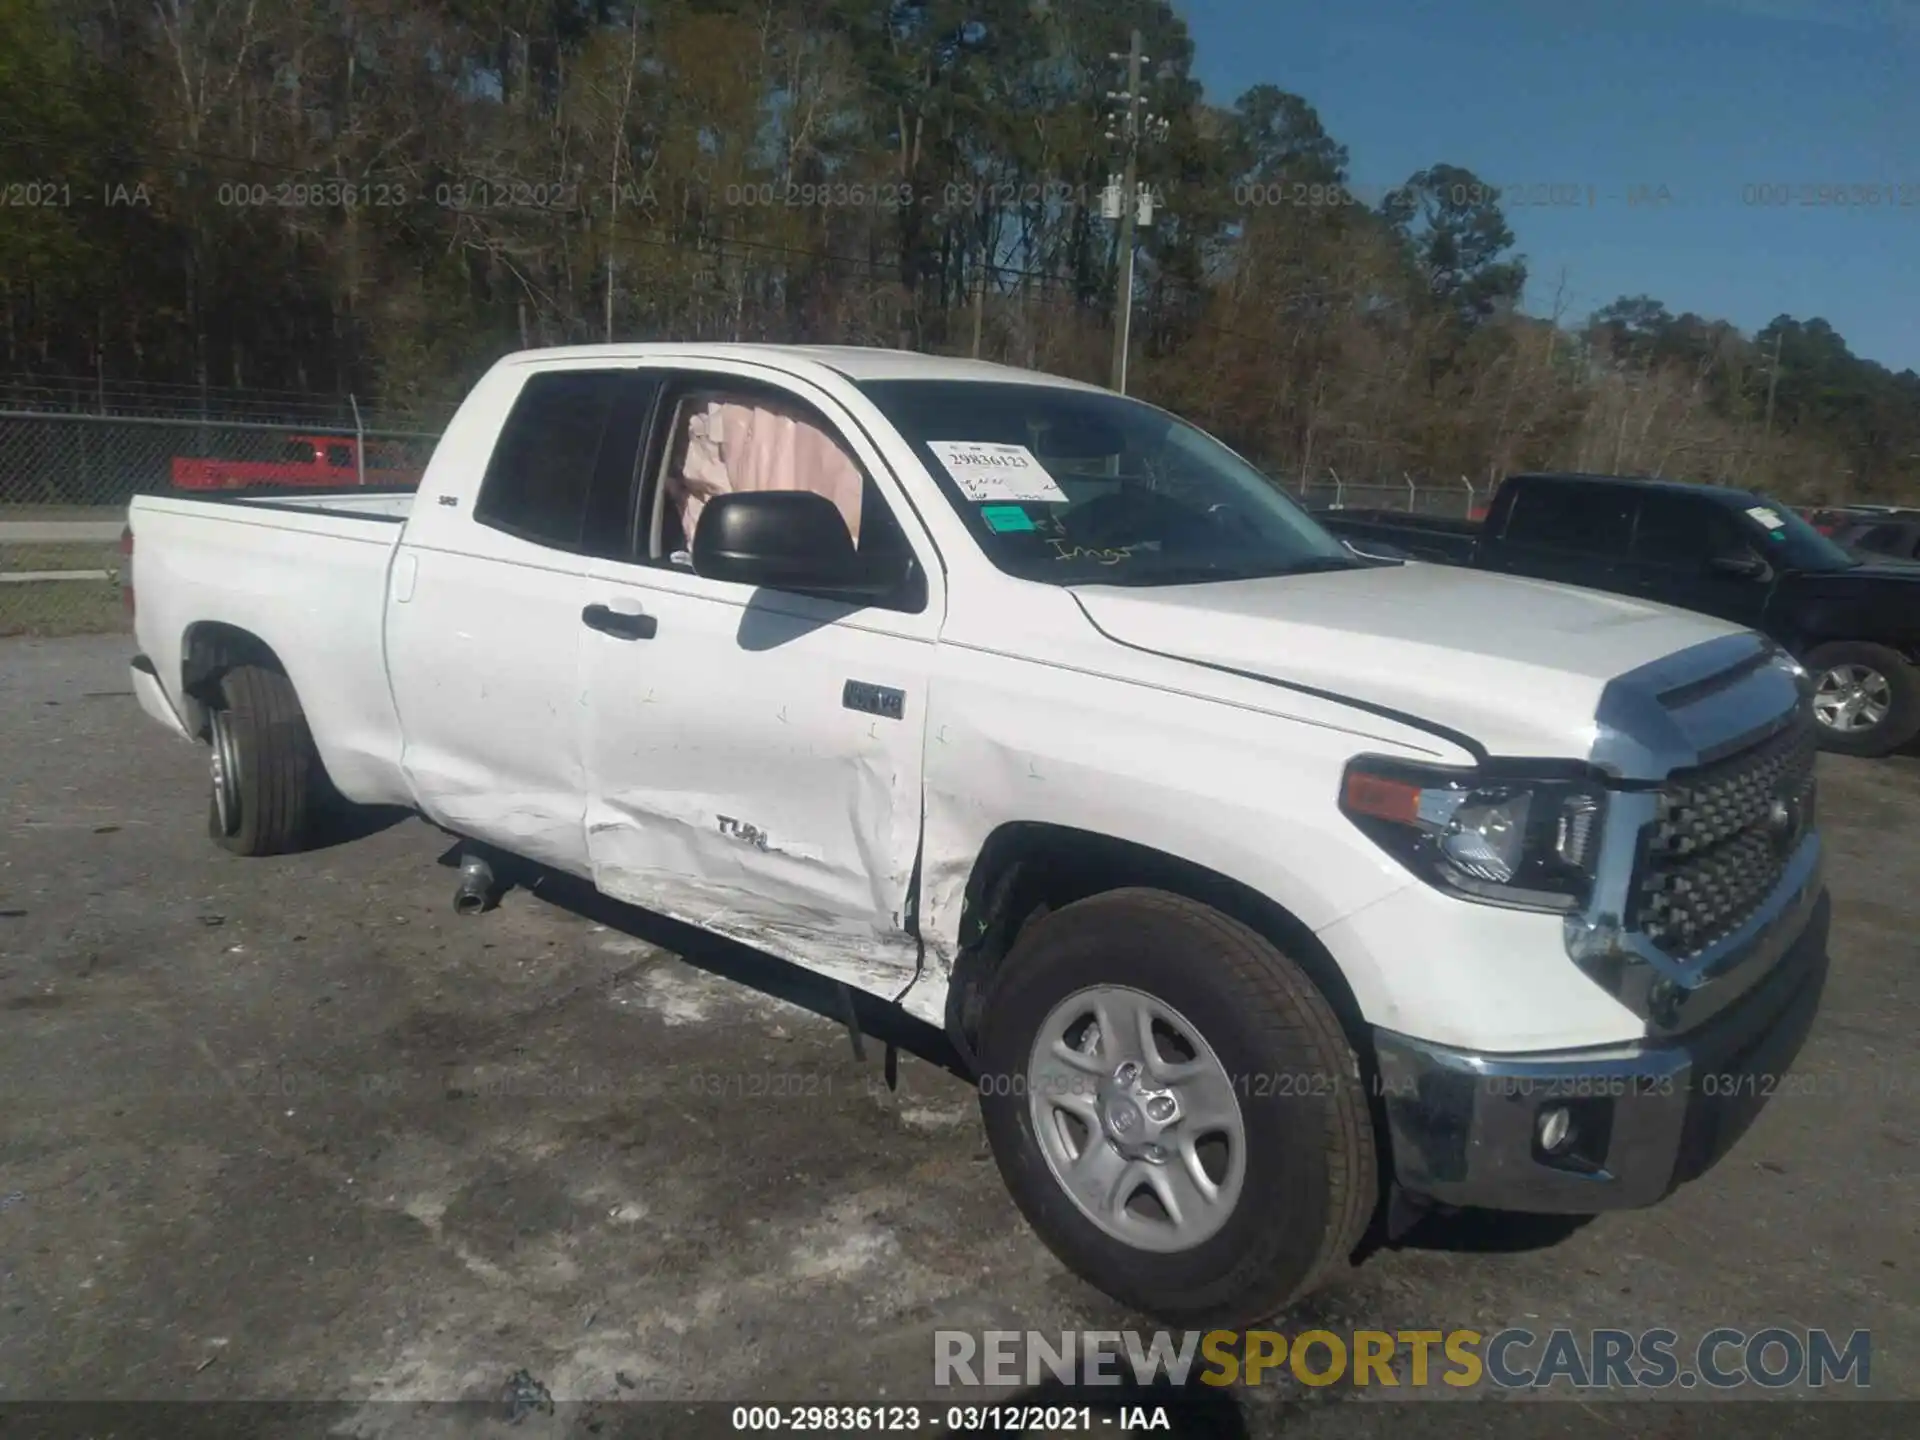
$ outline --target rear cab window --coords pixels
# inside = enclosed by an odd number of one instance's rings
[[[1622,556],[1628,551],[1634,523],[1635,497],[1623,487],[1612,484],[1525,480],[1517,482],[1500,539],[1506,546],[1602,556]]]
[[[655,374],[633,369],[544,371],[528,376],[496,441],[473,511],[478,523],[541,546],[577,554],[625,558],[632,549],[638,452],[659,387]]]

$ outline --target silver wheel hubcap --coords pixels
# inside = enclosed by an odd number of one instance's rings
[[[1843,732],[1858,732],[1874,728],[1885,720],[1892,706],[1891,686],[1886,676],[1866,665],[1846,664],[1833,667],[1821,674],[1816,684],[1814,703],[1817,720],[1828,728]]]
[[[1246,1133],[1232,1078],[1195,1026],[1171,1006],[1137,989],[1102,986],[1076,992],[1054,1007],[1039,1030],[1027,1067],[1028,1105],[1034,1132],[1055,1180],[1087,1218],[1104,1232],[1134,1248],[1163,1253],[1193,1249],[1217,1233],[1234,1212],[1245,1180]]]
[[[231,835],[237,831],[240,816],[239,785],[239,765],[231,727],[224,711],[213,711],[211,718],[210,773],[212,792],[217,818],[222,834]]]

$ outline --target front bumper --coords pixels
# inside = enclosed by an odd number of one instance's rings
[[[1548,1213],[1587,1213],[1652,1205],[1717,1162],[1737,1142],[1797,1056],[1811,1027],[1826,976],[1831,900],[1822,889],[1801,931],[1765,978],[1706,1022],[1682,1035],[1627,1047],[1512,1055],[1485,1055],[1456,1050],[1384,1030],[1375,1031],[1379,1078],[1397,1178],[1405,1189],[1447,1204]],[[1555,1108],[1567,1109],[1572,1137],[1549,1154],[1539,1140],[1542,1120]]]

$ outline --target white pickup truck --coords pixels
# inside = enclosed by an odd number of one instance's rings
[[[1689,613],[1575,588],[1354,554],[1221,443],[1158,408],[1056,377],[960,360],[858,349],[630,344],[511,354],[485,375],[446,430],[417,494],[144,495],[131,506],[138,702],[156,721],[210,747],[212,838],[244,856],[298,849],[323,796],[410,807],[474,847],[464,900],[484,906],[489,852],[588,878],[604,894],[745,942],[941,1025],[974,1071],[993,1153],[1020,1209],[1065,1265],[1124,1302],[1179,1324],[1266,1317],[1346,1263],[1374,1216],[1416,1214],[1422,1202],[1576,1214],[1653,1204],[1726,1153],[1805,1038],[1825,976],[1828,903],[1813,816],[1814,740],[1805,673],[1756,634]]]

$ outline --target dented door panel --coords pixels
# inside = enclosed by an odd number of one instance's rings
[[[918,950],[910,931],[909,898],[920,835],[920,788],[928,673],[934,649],[932,616],[870,610],[705,580],[686,571],[602,562],[595,568],[596,601],[656,621],[652,639],[633,644],[590,633],[585,640],[582,730],[587,772],[586,841],[594,882],[609,895],[724,934],[890,999],[914,979]]]

